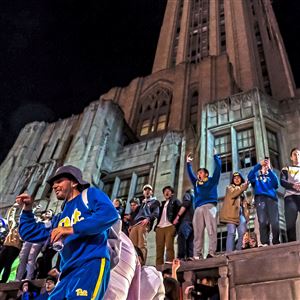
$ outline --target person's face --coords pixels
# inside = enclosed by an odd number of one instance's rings
[[[250,238],[249,240],[249,244],[251,248],[257,247],[256,246],[256,240],[254,238]]]
[[[271,160],[267,159],[266,158],[265,163],[262,167],[261,170],[263,174],[266,174],[270,167],[270,161]]]
[[[22,291],[24,292],[28,292],[29,287],[28,282],[25,282],[22,287]]]
[[[173,194],[171,190],[169,189],[165,189],[163,193],[165,199],[167,200],[171,198]]]
[[[44,218],[49,219],[51,219],[53,216],[53,212],[51,210],[47,210],[44,214]]]
[[[290,158],[294,166],[295,165],[299,165],[300,163],[300,150],[297,150],[297,149],[293,151]]]
[[[212,286],[213,285],[210,279],[209,281],[207,278],[203,278],[201,281],[201,284],[208,286]]]
[[[242,185],[241,184],[242,181],[240,176],[234,176],[233,181],[236,186]]]
[[[163,276],[164,280],[166,278],[170,278],[173,276],[167,273],[164,273]]]
[[[200,170],[197,172],[197,176],[199,180],[203,180],[209,176],[207,174],[204,170]]]
[[[115,208],[121,207],[120,206],[120,201],[118,199],[114,199],[113,204]]]
[[[55,283],[51,280],[47,280],[45,284],[45,288],[46,292],[50,293],[54,288],[55,287]]]
[[[136,210],[138,206],[138,204],[134,202],[133,202],[131,203],[130,204],[131,210],[132,212],[136,211]]]
[[[151,189],[147,187],[147,189],[146,187],[143,191],[143,194],[145,198],[150,198],[151,197],[153,193]]]
[[[246,244],[249,242],[249,233],[248,232],[244,234],[243,239],[243,243]]]
[[[72,195],[73,191],[76,187],[78,184],[69,179],[65,177],[58,178],[60,179],[55,180],[52,187],[55,193],[58,200],[63,200],[68,199],[69,196]]]

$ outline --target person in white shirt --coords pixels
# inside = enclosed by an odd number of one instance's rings
[[[156,228],[156,266],[158,267],[164,263],[164,252],[166,247],[166,261],[172,262],[175,257],[174,250],[174,240],[176,233],[176,227],[174,221],[177,216],[181,204],[179,200],[174,197],[174,189],[170,186],[165,186],[163,189],[164,200],[161,205],[159,211],[159,215]]]

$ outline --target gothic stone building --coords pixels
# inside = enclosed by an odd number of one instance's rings
[[[232,171],[240,170],[245,176],[253,165],[268,155],[276,171],[289,162],[289,152],[292,147],[299,146],[300,136],[300,104],[284,46],[272,8],[270,0],[241,1],[231,0],[168,0],[152,71],[149,76],[135,79],[125,88],[115,87],[85,108],[82,114],[52,123],[35,122],[25,126],[0,168],[0,181],[1,213],[5,214],[7,209],[14,201],[16,195],[25,190],[35,195],[36,202],[41,204],[43,208],[51,207],[58,212],[60,206],[44,180],[60,165],[71,164],[80,168],[85,176],[93,185],[103,189],[111,198],[120,197],[126,199],[142,195],[142,187],[146,182],[154,185],[155,194],[161,201],[163,185],[173,185],[179,198],[190,185],[185,169],[185,159],[188,152],[194,153],[194,169],[204,165],[212,172],[214,167],[212,154],[214,146],[222,158],[222,172],[218,190],[221,204]],[[224,250],[226,233],[225,227],[220,225],[218,236],[218,251]],[[281,210],[282,239],[284,239],[284,218]],[[150,251],[149,263],[154,262],[154,251]],[[149,247],[153,249],[153,239],[150,235]],[[282,203],[283,190],[279,189],[278,193]],[[252,197],[250,189],[247,196]]]

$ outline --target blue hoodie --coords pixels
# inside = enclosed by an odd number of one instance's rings
[[[259,163],[252,168],[248,175],[248,179],[253,187],[255,196],[262,195],[264,195],[274,199],[275,200],[277,200],[277,196],[276,191],[278,188],[279,184],[278,179],[276,175],[273,171],[269,169],[267,173],[268,174],[262,174],[260,170],[261,170],[262,165]]]
[[[32,212],[23,210],[20,219],[20,223],[19,232],[22,239],[33,243],[40,242],[47,240],[53,229],[59,226],[73,226],[74,234],[67,236],[63,242],[64,247],[60,253],[61,257],[60,269],[62,273],[61,278],[66,274],[75,269],[79,268],[87,262],[91,260],[103,258],[110,258],[107,246],[108,230],[119,218],[118,213],[110,200],[105,193],[95,188],[89,188],[87,193],[88,195],[88,208],[83,202],[81,194],[77,196],[72,200],[67,202],[62,212],[55,216],[52,220],[50,226],[45,225],[45,223],[36,221]]]
[[[194,208],[196,208],[208,203],[210,203],[217,204],[218,200],[217,187],[219,181],[221,170],[221,159],[217,156],[219,155],[214,155],[215,167],[215,169],[212,177],[208,177],[208,180],[204,182],[200,182],[193,172],[192,168],[191,163],[187,163],[187,168],[188,174],[192,183],[194,187]]]

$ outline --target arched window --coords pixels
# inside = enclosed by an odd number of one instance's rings
[[[152,135],[156,135],[161,133],[167,130],[172,94],[170,90],[162,87],[158,87],[153,90],[149,92],[146,96],[142,98],[140,106],[138,110],[139,112],[137,128],[137,134],[141,137]]]

